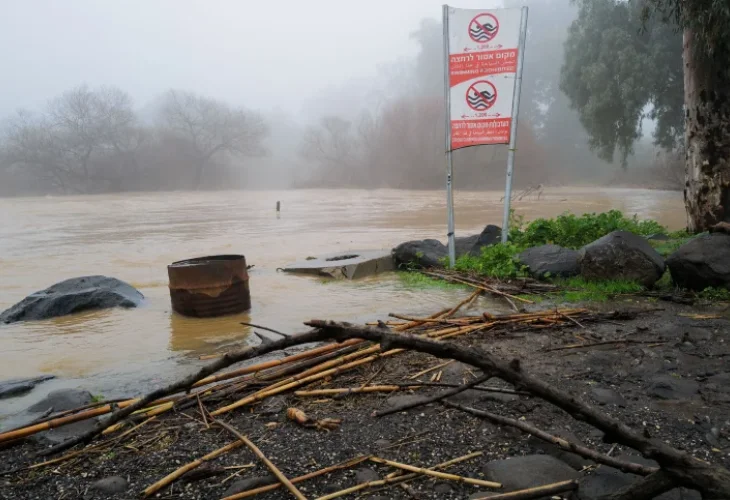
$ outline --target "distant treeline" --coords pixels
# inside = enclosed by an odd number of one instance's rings
[[[109,87],[94,89],[82,86],[66,92],[54,99],[39,113],[21,111],[4,122],[0,139],[0,193],[6,195],[25,193],[91,193],[167,189],[196,189],[211,184],[223,186],[229,164],[234,159],[264,154],[262,143],[268,131],[261,116],[249,110],[234,107],[219,101],[191,93],[170,90],[159,101],[152,125],[144,123],[135,113],[131,98],[121,90]]]

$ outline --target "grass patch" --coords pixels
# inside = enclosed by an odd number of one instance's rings
[[[479,275],[502,279],[507,279],[527,275],[525,268],[517,262],[516,256],[523,249],[514,243],[509,242],[505,243],[500,243],[482,248],[480,256],[472,256],[468,255],[460,257],[456,262],[455,269],[462,272],[477,272]]]
[[[707,300],[713,302],[730,302],[730,290],[722,288],[709,287],[697,294],[700,299]]]
[[[635,282],[624,280],[588,281],[579,277],[558,279],[552,281],[563,290],[556,295],[567,302],[582,302],[587,301],[604,302],[621,295],[636,294],[644,291],[644,287]]]

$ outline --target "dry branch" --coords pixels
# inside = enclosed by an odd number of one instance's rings
[[[531,500],[545,497],[547,496],[574,490],[578,488],[578,482],[574,480],[569,480],[541,486],[496,495],[488,494],[482,497],[476,497],[475,500],[480,500],[489,498],[491,500]]]
[[[437,471],[429,469],[417,467],[377,457],[370,457],[370,461],[412,472],[442,479],[455,481],[473,485],[497,489],[503,487],[500,483],[475,479]]]
[[[147,497],[157,492],[170,484],[188,472],[198,467],[207,461],[211,460],[240,446],[244,443],[237,441],[231,443],[179,468],[155,483],[146,488],[143,493],[143,496]]]
[[[634,463],[625,462],[607,455],[569,441],[541,430],[525,422],[510,418],[494,414],[489,412],[468,407],[447,401],[442,401],[443,404],[449,407],[457,409],[500,425],[505,425],[517,428],[542,440],[551,443],[565,450],[579,455],[594,461],[600,463],[616,468],[624,472],[647,476],[657,471],[657,468]]]
[[[306,500],[306,498],[294,485],[261,451],[258,447],[245,436],[240,433],[234,428],[228,424],[219,420],[215,420],[214,423],[222,427],[234,435],[252,451],[293,495],[295,497],[299,500]]]
[[[408,335],[391,333],[380,330],[327,321],[312,320],[306,325],[328,332],[332,338],[340,340],[359,338],[381,343],[384,348],[405,348],[423,352],[445,359],[454,359],[478,367],[486,373],[491,373],[507,382],[524,389],[564,410],[575,418],[583,421],[604,432],[607,438],[641,452],[645,457],[657,461],[660,467],[672,475],[677,483],[698,490],[707,498],[717,499],[730,497],[730,471],[722,467],[709,464],[658,440],[649,438],[573,396],[559,389],[553,384],[531,376],[520,366],[519,359],[507,363],[479,349],[466,350],[454,345]]]
[[[422,406],[428,404],[453,396],[480,384],[487,381],[492,375],[488,373],[466,384],[442,392],[436,395],[412,402],[401,405],[379,412],[375,412],[372,416],[380,417]]]

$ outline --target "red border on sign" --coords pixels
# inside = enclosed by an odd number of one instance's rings
[[[480,13],[471,20],[467,28],[468,33],[470,38],[475,42],[481,44],[489,42],[495,38],[499,32],[500,25],[498,19],[493,15],[489,13]],[[487,33],[488,39],[486,40],[479,40],[474,37],[471,30],[472,24],[476,22],[479,25],[480,29],[484,26],[476,20],[483,16],[487,16],[494,20],[496,29],[493,35]]]

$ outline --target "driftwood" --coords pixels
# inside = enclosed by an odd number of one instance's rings
[[[556,483],[515,491],[508,493],[493,495],[489,494],[482,497],[476,497],[474,500],[490,499],[495,500],[530,500],[547,497],[545,496],[574,490],[578,488],[578,482],[574,480],[569,480]]]
[[[453,396],[489,380],[492,376],[490,372],[466,384],[442,392],[434,396],[429,397],[416,401],[402,405],[379,412],[375,412],[372,416],[380,417],[422,406],[428,404]]]
[[[485,419],[497,424],[511,426],[517,428],[542,440],[548,442],[568,451],[602,464],[610,466],[625,472],[646,476],[658,471],[656,467],[650,467],[639,464],[626,462],[569,441],[565,439],[552,435],[533,426],[525,422],[494,414],[489,412],[468,407],[447,401],[441,402],[446,406],[460,410],[481,418]]]
[[[80,435],[41,452],[39,456],[51,455],[65,450],[82,443],[88,443],[107,428],[127,417],[136,411],[144,408],[150,403],[164,397],[177,392],[189,390],[195,383],[216,372],[241,361],[249,359],[297,345],[324,340],[327,336],[322,332],[315,331],[301,334],[256,347],[230,353],[204,367],[197,372],[177,382],[151,392],[139,399],[133,404],[113,412],[109,417],[101,421],[92,429]]]
[[[453,345],[405,334],[395,334],[382,330],[329,321],[312,320],[307,325],[328,333],[330,337],[342,340],[357,338],[379,342],[385,348],[404,348],[419,351],[445,359],[452,359],[472,365],[520,388],[524,389],[564,410],[576,419],[582,420],[605,433],[606,438],[639,451],[642,455],[657,462],[663,470],[649,476],[638,485],[646,485],[646,490],[634,493],[633,500],[640,500],[654,498],[644,491],[652,491],[671,486],[684,486],[701,491],[704,500],[717,500],[730,498],[730,471],[722,467],[707,463],[656,439],[649,438],[550,383],[528,374],[516,359],[508,363],[478,349],[467,350]],[[659,478],[663,480],[658,487]]]

